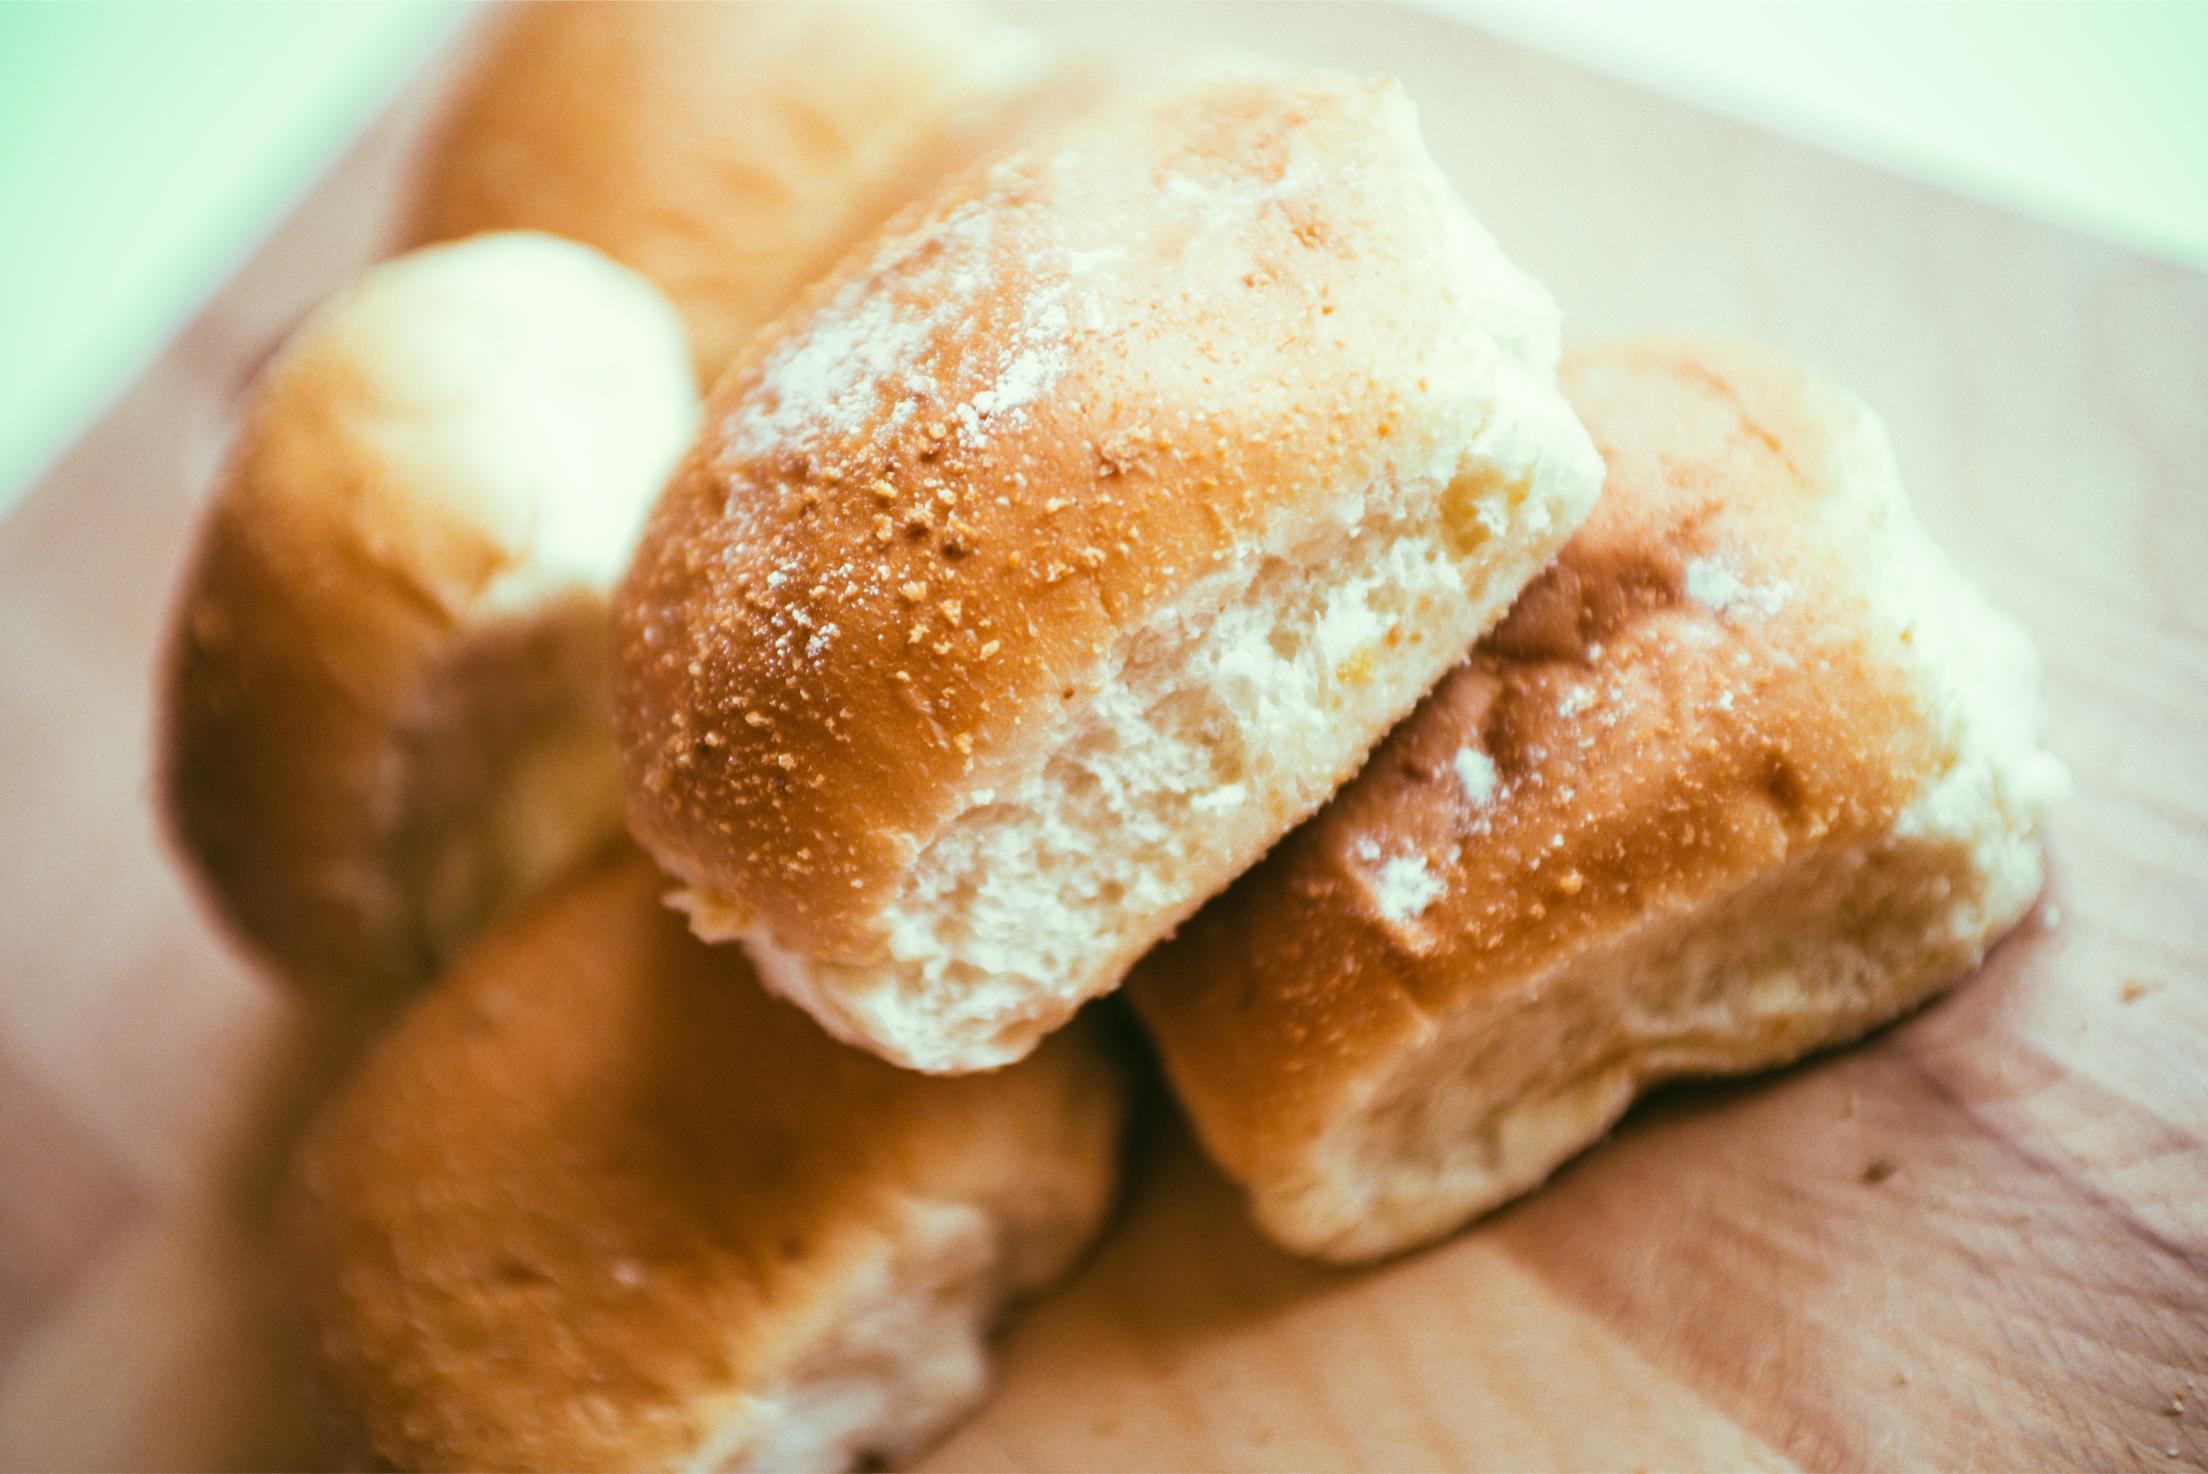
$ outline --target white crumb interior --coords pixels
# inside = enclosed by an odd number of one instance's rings
[[[383,869],[414,932],[420,965],[434,970],[491,921],[590,857],[622,831],[621,785],[613,738],[602,596],[579,592],[512,616],[484,619],[455,633],[413,692],[397,726],[385,808],[393,816]]]
[[[1646,921],[1595,951],[1483,993],[1474,1005],[1428,1020],[1428,1032],[1315,1143],[1302,1175],[1257,1193],[1256,1211],[1282,1240],[1327,1257],[1358,1259],[1415,1246],[1535,1186],[1611,1126],[1642,1091],[1664,1079],[1765,1069],[1862,1033],[1914,1006],[1976,965],[1989,945],[2028,911],[2043,882],[2039,824],[2068,785],[2062,764],[2038,745],[2043,716],[2036,653],[2022,630],[1973,591],[1906,511],[1882,437],[1868,429],[1851,444],[1853,484],[1865,489],[1874,536],[1833,529],[1834,546],[1862,545],[1872,627],[1903,644],[1919,668],[1921,713],[1951,757],[1885,834],[1866,844],[1815,846],[1728,896]]]
[[[802,1002],[830,1027],[916,1069],[987,1069],[1020,1057],[1087,999],[1110,989],[1135,959],[1323,800],[1381,736],[1498,616],[1576,521],[1590,495],[1560,476],[1531,494],[1527,469],[1472,462],[1443,495],[1375,487],[1324,543],[1276,554],[1206,581],[1123,640],[1026,778],[971,806],[919,855],[902,894],[882,915],[887,958],[865,966],[799,959],[755,935],[745,940],[771,985]]]
[[[837,1305],[817,1316],[818,1334],[774,1385],[742,1400],[699,1450],[692,1467],[705,1470],[845,1470],[870,1462],[901,1461],[931,1444],[981,1400],[990,1380],[986,1336],[1003,1294],[998,1237],[987,1213],[973,1204],[908,1203],[907,1242],[894,1247],[878,1238],[850,1275]]]
[[[427,810],[436,829],[423,843],[421,888],[416,907],[430,953],[439,960],[451,958],[489,922],[575,868],[623,832],[622,788],[600,688],[574,688],[568,708],[537,715],[493,742],[469,749],[471,770],[485,775],[474,806]],[[478,741],[473,733],[449,731],[431,734],[427,746],[441,740],[448,746]]]

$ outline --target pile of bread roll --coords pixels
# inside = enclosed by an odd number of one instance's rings
[[[957,7],[575,6],[505,16],[427,150],[407,252],[367,272],[304,324],[259,378],[187,577],[166,675],[163,793],[179,849],[232,929],[312,1007],[368,1042],[295,1154],[280,1221],[306,1363],[337,1455],[405,1468],[840,1468],[917,1451],[984,1395],[987,1336],[1006,1306],[1058,1279],[1107,1223],[1144,1035],[1175,1100],[1268,1232],[1296,1252],[1359,1261],[1427,1243],[1540,1182],[1660,1080],[1770,1067],[1869,1031],[1965,975],[2040,889],[2039,820],[2063,778],[2042,748],[2034,651],[1963,583],[1911,516],[1878,421],[1849,395],[1772,353],[1692,340],[1591,344],[1561,357],[1558,309],[1477,224],[1423,151],[1411,103],[1392,82],[1221,63],[1165,75],[1056,59],[1009,23]]]

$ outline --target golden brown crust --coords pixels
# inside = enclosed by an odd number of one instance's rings
[[[304,604],[323,602],[338,580],[309,579],[295,585],[281,570],[315,566],[318,552],[296,551],[288,528],[257,516],[247,494],[220,498],[204,528],[169,655],[160,785],[176,841],[214,881],[206,889],[240,934],[252,938],[287,975],[320,983],[336,965],[355,974],[334,984],[343,991],[379,991],[420,975],[429,966],[427,940],[391,919],[399,902],[361,860],[354,816],[385,808],[383,777],[375,764],[343,757],[379,748],[399,720],[390,697],[408,683],[394,672],[441,631],[430,605],[372,585],[343,601],[356,638],[326,653],[304,631],[328,628],[339,616]],[[232,485],[249,486],[256,479],[249,450],[237,460]],[[327,770],[310,773],[296,758],[307,751],[331,756]],[[322,698],[325,691],[375,692],[356,702]]]
[[[1865,638],[1861,526],[1825,524],[1849,494],[1837,458],[1854,415],[1792,365],[1743,348],[1650,341],[1568,356],[1561,380],[1609,465],[1604,497],[1555,566],[1523,595],[1513,612],[1389,739],[1338,798],[1140,966],[1128,989],[1205,1141],[1239,1179],[1265,1185],[1299,1173],[1315,1140],[1389,1057],[1476,995],[1515,987],[1636,921],[1722,894],[1812,841],[1842,842],[1886,828],[1940,761],[1900,650]]]
[[[699,376],[709,383],[747,339],[865,232],[988,146],[1005,123],[988,115],[1033,81],[1042,53],[1031,37],[962,4],[590,3],[517,6],[463,84],[427,154],[405,239],[420,243],[503,229],[541,229],[595,246],[654,280],[676,300],[690,329]]]
[[[961,182],[923,214],[901,220],[816,286],[713,395],[704,438],[663,497],[616,603],[616,695],[635,832],[672,872],[761,920],[781,948],[864,961],[874,944],[866,929],[918,851],[970,795],[1022,770],[1125,633],[1207,577],[1285,545],[1318,509],[1450,459],[1472,433],[1463,385],[1500,312],[1478,297],[1515,291],[1475,277],[1487,266],[1418,143],[1408,104],[1395,86],[1311,78],[1202,84],[1107,108]]]
[[[908,1074],[830,1041],[798,1011],[763,994],[736,949],[700,945],[659,902],[659,872],[631,851],[489,938],[391,1033],[310,1140],[298,1168],[294,1214],[298,1281],[324,1399],[354,1451],[403,1467],[642,1468],[688,1464],[745,1396],[766,1392],[825,1330],[837,1280],[876,1248],[909,1201],[974,1204],[995,1217],[999,1252],[1039,1259],[998,1267],[1008,1288],[1033,1288],[1094,1226],[1109,1195],[1127,1081],[1093,1031],[1070,1029],[1031,1061],[995,1075],[946,1082]]]
[[[604,590],[638,512],[683,441],[696,406],[672,311],[647,283],[578,246],[517,234],[418,252],[372,270],[308,321],[257,382],[198,538],[165,660],[160,786],[172,833],[230,922],[299,987],[357,1001],[387,996],[420,979],[482,916],[537,880],[517,852],[590,849],[619,830],[611,761]],[[572,802],[573,814],[539,813],[532,847],[498,837],[506,784],[529,762],[573,759],[582,790],[533,794]]]

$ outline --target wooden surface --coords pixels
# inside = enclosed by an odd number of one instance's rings
[[[1744,333],[1793,348],[1883,410],[1924,514],[1970,572],[2031,626],[2047,658],[2053,741],[2079,782],[2053,826],[2050,904],[1957,995],[1859,1048],[1758,1083],[1668,1093],[1539,1195],[1432,1251],[1361,1273],[1317,1271],[1269,1250],[1169,1119],[1152,1126],[1127,1221],[1075,1283],[1013,1328],[999,1398],[927,1462],[946,1468],[2203,1466],[2208,1441],[2208,469],[2208,280],[1914,187],[1506,48],[1413,11],[1293,8],[1030,11],[1038,25],[1154,45],[1217,40],[1405,78],[1436,151],[1506,247],[1558,293],[1574,334],[1659,325]],[[220,1167],[263,1112],[293,1024],[287,1005],[214,936],[161,854],[147,802],[149,667],[193,514],[241,384],[296,315],[372,255],[431,83],[423,82],[0,528],[0,1451],[0,1466],[298,1465],[311,1457],[262,1326],[259,1246],[214,1207]]]

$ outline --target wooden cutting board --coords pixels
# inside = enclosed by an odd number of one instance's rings
[[[1576,335],[1658,326],[1743,333],[1795,349],[1885,412],[1920,507],[1969,572],[2030,625],[2047,658],[2053,744],[2075,769],[2078,794],[2053,823],[2048,904],[1959,994],[1856,1049],[1753,1083],[1667,1093],[1537,1196],[1432,1251],[1359,1273],[1313,1269],[1269,1249],[1169,1118],[1150,1128],[1126,1221],[1072,1286],[1021,1320],[1006,1341],[1002,1395],[926,1462],[935,1469],[1910,1466],[2201,1468],[2208,1459],[2208,379],[2208,279],[1927,190],[1520,52],[1414,10],[1290,8],[1034,9],[1025,18],[1071,39],[1164,47],[1216,42],[1404,78],[1437,153],[1506,247],[1555,289]],[[298,1466],[313,1458],[262,1322],[259,1242],[213,1208],[218,1167],[264,1111],[296,1021],[210,929],[161,854],[147,799],[150,663],[194,513],[242,385],[288,325],[375,253],[437,75],[404,97],[0,529],[0,1466]]]

